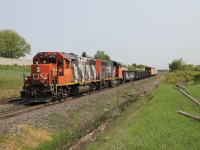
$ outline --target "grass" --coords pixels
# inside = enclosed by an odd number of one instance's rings
[[[28,148],[25,146],[28,145],[32,147],[34,147],[38,145],[38,143],[51,140],[52,138],[51,134],[47,132],[41,128],[28,125],[24,124],[23,125],[19,125],[19,131],[17,131],[22,133],[19,136],[18,134],[18,138],[14,140],[11,138],[14,138],[16,136],[15,133],[10,133],[10,136],[2,136],[0,139],[0,149],[7,149],[11,150],[20,149],[24,149]],[[8,142],[9,141],[11,142]]]
[[[20,86],[21,85],[23,84],[23,80],[17,77],[13,78],[15,77],[11,78],[5,77],[0,77],[0,99],[6,98],[19,96],[20,94],[20,90],[19,92]]]
[[[186,86],[186,91],[199,101],[200,101],[200,94],[199,90],[200,88],[200,84],[195,84],[194,82],[190,82],[192,83],[186,84],[185,88]]]
[[[111,95],[113,96],[103,97],[106,99],[102,100],[101,98],[96,98],[98,99],[93,102],[87,103],[82,106],[75,109],[66,111],[66,115],[62,116],[58,114],[52,113],[52,115],[51,116],[47,118],[47,121],[58,134],[53,135],[53,140],[45,143],[39,146],[36,150],[40,150],[40,149],[44,150],[53,149],[65,149],[72,145],[76,140],[97,127],[100,123],[111,115],[117,106],[122,104],[122,103],[128,101],[125,99],[121,99],[117,101],[116,102],[117,96]],[[110,99],[110,101],[107,100]]]
[[[152,149],[179,149],[183,150],[194,149],[199,149],[200,145],[199,138],[200,140],[200,126],[199,122],[185,117],[180,115],[176,114],[176,110],[181,110],[195,114],[199,114],[200,108],[198,107],[184,96],[171,85],[165,84],[161,84],[157,90],[151,95],[146,98],[141,99],[134,104],[123,113],[121,117],[114,121],[106,131],[99,134],[95,143],[90,144],[85,148],[90,150],[97,149],[109,150],[112,149]],[[200,96],[198,90],[200,85],[195,85],[193,86],[187,86],[188,90],[190,89],[194,95],[200,99]]]
[[[66,111],[65,120],[64,118],[61,120],[62,117],[55,113],[50,116],[52,117],[48,117],[46,121],[53,126],[51,127],[59,134],[55,134],[52,141],[46,142],[41,145],[37,148],[36,149],[38,150],[43,149],[41,150],[54,149],[66,149],[73,144],[79,138],[94,129],[102,123],[105,119],[110,117],[118,112],[117,108],[123,105],[129,101],[130,99],[133,100],[133,96],[127,97],[128,90],[129,91],[137,91],[142,89],[137,86],[150,81],[140,81],[132,85],[131,83],[126,85],[126,87],[118,90],[118,91],[114,93],[110,93],[109,95],[103,95],[100,97],[95,98],[94,101],[85,104],[80,107],[70,110]],[[152,80],[154,79],[150,79],[148,80]]]
[[[126,96],[130,92],[134,92],[141,91],[142,86],[144,83],[148,83],[154,81],[154,78],[149,78],[149,79],[137,81],[137,82],[127,84],[124,88],[116,89],[116,92],[106,94],[102,93],[99,97],[93,95],[93,99],[89,101],[83,101],[76,102],[76,105],[72,108],[67,109],[69,110],[64,110],[63,113],[58,114],[56,110],[46,117],[46,115],[40,120],[38,124],[33,123],[33,124],[29,122],[20,127],[17,127],[16,132],[14,131],[5,135],[0,136],[0,144],[4,149],[9,145],[13,146],[9,149],[15,148],[22,149],[50,150],[48,149],[66,149],[77,142],[78,139],[97,127],[106,119],[118,113],[118,108],[122,105],[126,104],[128,101],[133,100],[133,96]],[[42,129],[44,135],[50,138],[46,140],[40,140],[39,142],[38,134],[32,134],[29,136],[32,131],[36,133],[40,133]],[[29,129],[25,128],[28,126]]]
[[[20,85],[24,84],[23,83],[23,73],[26,72],[30,72],[30,66],[26,66],[10,65],[0,65],[0,99],[12,97],[20,96],[20,92],[19,91]]]
[[[30,72],[31,68],[30,69],[30,65],[21,66],[17,65],[0,65],[0,70],[7,70],[19,72]]]

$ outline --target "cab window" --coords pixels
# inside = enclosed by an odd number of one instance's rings
[[[45,59],[40,59],[40,64],[47,64],[47,60]]]
[[[56,64],[56,58],[49,58],[49,63],[52,64]]]
[[[38,59],[34,59],[33,62],[33,64],[38,64]]]
[[[64,59],[60,58],[58,60],[58,65],[63,65],[63,60]]]

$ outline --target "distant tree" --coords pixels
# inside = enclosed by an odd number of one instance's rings
[[[106,55],[104,51],[100,51],[98,50],[94,57],[95,59],[99,59],[108,61],[112,60],[110,58],[110,56],[107,55],[107,53]]]
[[[90,56],[85,52],[83,52],[81,56],[83,57],[92,58],[94,58]]]
[[[29,43],[27,43],[25,39],[16,32],[12,30],[1,30],[0,33],[0,57],[11,58],[16,58],[23,57],[27,54],[30,54],[31,50],[31,47]]]
[[[135,71],[137,66],[134,62],[132,65],[128,65],[124,64],[120,65],[123,67],[121,68],[125,68],[130,71]]]
[[[138,65],[137,64],[137,68],[143,70],[146,66],[142,64]]]
[[[86,57],[87,55],[85,51],[82,53],[82,57]]]
[[[184,64],[182,67],[183,70],[189,70],[187,71],[191,70],[189,71],[195,71],[196,67],[195,65],[191,64]]]
[[[200,71],[200,65],[195,66],[195,70],[194,68],[195,71]]]
[[[184,70],[184,66],[186,65],[185,60],[184,62],[182,58],[179,59],[176,59],[172,61],[173,62],[169,64],[169,71],[172,72],[180,70]]]
[[[131,64],[133,65],[128,65],[127,68],[129,71],[135,71],[136,69],[136,64]]]
[[[128,65],[127,65],[123,63],[121,63],[121,67],[123,68],[127,68]]]
[[[138,66],[136,65],[138,64],[134,63],[131,65],[136,68]]]

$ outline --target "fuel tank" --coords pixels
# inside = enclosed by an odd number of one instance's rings
[[[84,85],[86,86],[76,86],[72,87],[71,92],[72,97],[74,95],[86,93],[90,91],[90,86],[88,85]]]

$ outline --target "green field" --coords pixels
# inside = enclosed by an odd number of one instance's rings
[[[6,70],[20,72],[30,72],[30,68],[31,69],[29,65],[24,66],[14,65],[0,65],[0,70]]]
[[[112,149],[114,150],[119,149],[119,150],[123,149],[128,150],[137,149],[141,150],[142,149],[169,149],[186,150],[190,149],[192,150],[200,148],[200,122],[185,117],[177,114],[175,110],[182,110],[193,114],[198,115],[200,111],[200,107],[196,105],[183,95],[171,85],[165,84],[161,84],[154,93],[146,98],[142,98],[126,110],[122,115],[122,116],[110,124],[107,130],[100,133],[97,137],[96,142],[90,144],[85,148],[90,150],[97,149],[108,150]],[[187,90],[193,95],[200,100],[200,84],[195,85],[191,84],[186,86],[186,90]]]
[[[24,84],[23,83],[23,74],[30,74],[30,66],[26,66],[10,65],[0,65],[0,99],[5,98],[18,96],[21,94],[19,93],[20,85]]]

